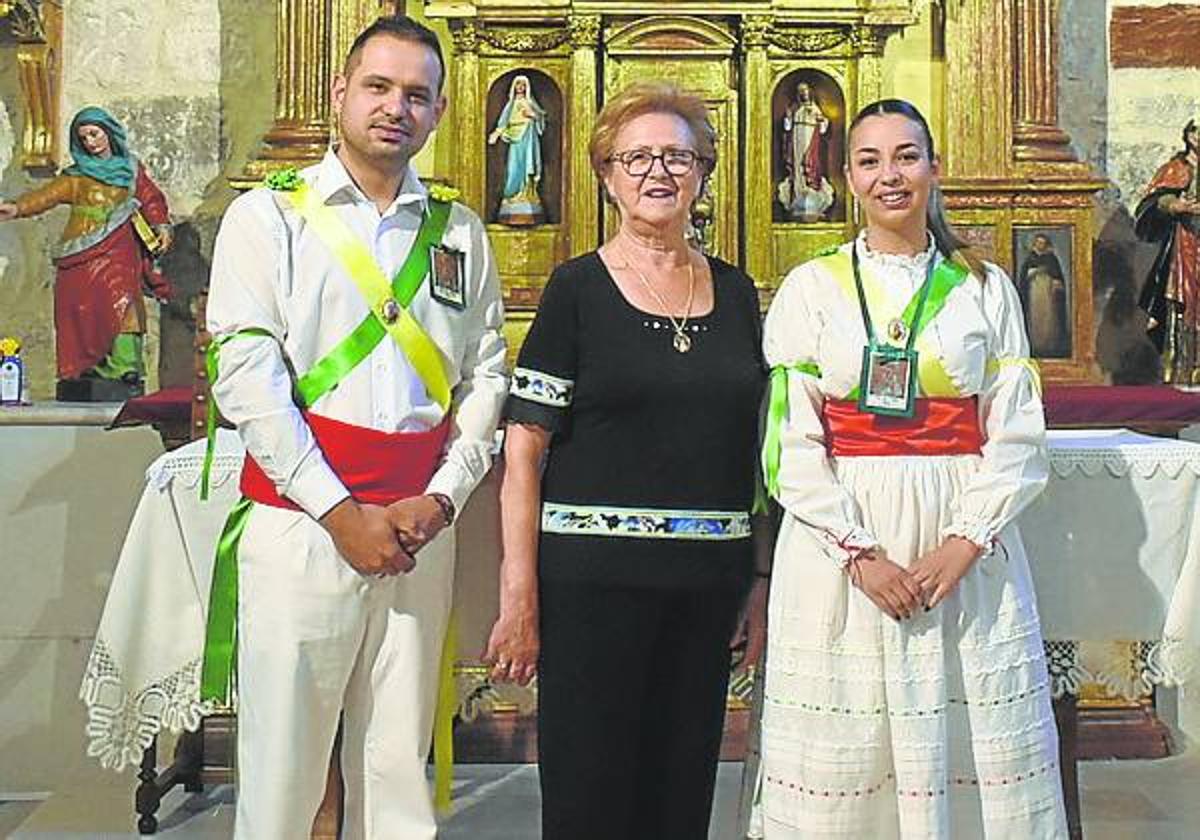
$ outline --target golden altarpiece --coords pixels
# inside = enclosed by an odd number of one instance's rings
[[[608,95],[635,80],[667,79],[703,96],[719,132],[719,162],[697,218],[709,250],[745,268],[762,287],[764,306],[785,272],[819,249],[852,235],[856,213],[842,173],[846,122],[860,106],[883,96],[910,98],[929,115],[942,156],[945,191],[952,218],[983,253],[1016,274],[1036,237],[1052,244],[1064,270],[1066,289],[1059,289],[1059,334],[1035,346],[1048,381],[1090,380],[1094,371],[1091,262],[1093,193],[1103,185],[1072,154],[1068,138],[1057,125],[1058,0],[673,0],[669,2],[594,0],[278,0],[277,115],[259,158],[249,163],[239,184],[247,186],[273,165],[309,162],[322,154],[330,135],[328,84],[354,33],[380,12],[405,11],[428,20],[442,35],[449,65],[447,91],[452,103],[422,171],[436,179],[453,183],[488,225],[504,284],[510,336],[517,345],[536,309],[541,288],[555,264],[604,242],[615,221],[588,163],[587,144],[597,111]],[[541,216],[514,225],[500,220],[505,148],[490,137],[519,77],[542,113],[539,138]],[[782,124],[798,88],[804,86],[828,123],[821,154],[830,199],[816,212],[789,213],[781,197],[787,164]]]

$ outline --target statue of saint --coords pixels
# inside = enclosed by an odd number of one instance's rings
[[[1149,336],[1163,356],[1163,370],[1165,382],[1183,385],[1200,385],[1200,176],[1200,127],[1194,118],[1183,127],[1184,148],[1158,169],[1137,207],[1135,230],[1139,238],[1158,244],[1158,253],[1142,289],[1139,305],[1149,314]]]
[[[496,221],[511,226],[533,226],[545,221],[545,212],[538,192],[542,176],[542,157],[540,139],[546,127],[546,113],[536,101],[528,76],[516,75],[510,85],[508,100],[487,140],[490,145],[502,140],[508,147],[505,177],[499,209]]]
[[[171,285],[155,266],[155,258],[170,247],[172,235],[166,198],[128,148],[124,128],[105,110],[91,106],[76,113],[70,127],[70,152],[74,162],[46,185],[0,204],[0,221],[35,216],[63,203],[72,209],[52,257],[56,270],[54,305],[59,399],[121,400],[141,393],[143,385],[142,341],[146,328],[145,292],[164,302],[171,296]]]
[[[782,117],[782,155],[785,177],[777,186],[777,198],[789,218],[810,222],[824,218],[834,202],[835,192],[827,176],[825,159],[826,137],[832,124],[813,97],[811,87],[807,82],[801,81],[796,84],[794,96]]]

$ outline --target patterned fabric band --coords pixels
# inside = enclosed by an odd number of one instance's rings
[[[565,408],[569,406],[573,397],[574,381],[558,377],[539,371],[518,366],[514,369],[509,392],[515,396],[541,404],[556,408]]]
[[[917,398],[915,416],[911,418],[886,417],[858,411],[856,402],[847,400],[825,400],[822,415],[828,455],[840,457],[980,454],[983,440],[978,418],[977,399],[972,397],[953,399]]]
[[[734,540],[748,538],[751,534],[749,513],[740,511],[682,510],[577,505],[543,502],[541,524],[543,533],[574,535],[693,540]]]

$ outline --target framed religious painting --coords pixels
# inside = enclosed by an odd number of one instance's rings
[[[1079,384],[1097,381],[1100,373],[1095,360],[1095,334],[1092,287],[1092,250],[1090,238],[1090,207],[1050,194],[1050,201],[1062,200],[1064,206],[1006,206],[1005,197],[987,193],[981,195],[958,192],[953,184],[947,192],[950,220],[956,232],[981,258],[1002,268],[1016,288],[1030,345],[1030,356],[1037,360],[1043,381],[1050,384]]]
[[[1023,311],[1031,356],[1038,359],[1070,360],[1075,340],[1074,242],[1071,225],[1047,225],[1013,225],[1013,267],[1012,280],[1016,287]]]

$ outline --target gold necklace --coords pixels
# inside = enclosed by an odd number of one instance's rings
[[[671,308],[660,294],[649,281],[645,274],[631,261],[627,252],[621,246],[620,251],[627,267],[632,270],[654,298],[671,324],[674,333],[673,344],[675,350],[680,353],[687,353],[691,348],[692,343],[691,339],[685,332],[694,299],[695,281],[694,268],[689,255],[687,266],[689,274],[689,288],[685,312],[681,320],[677,320],[671,313]]]

